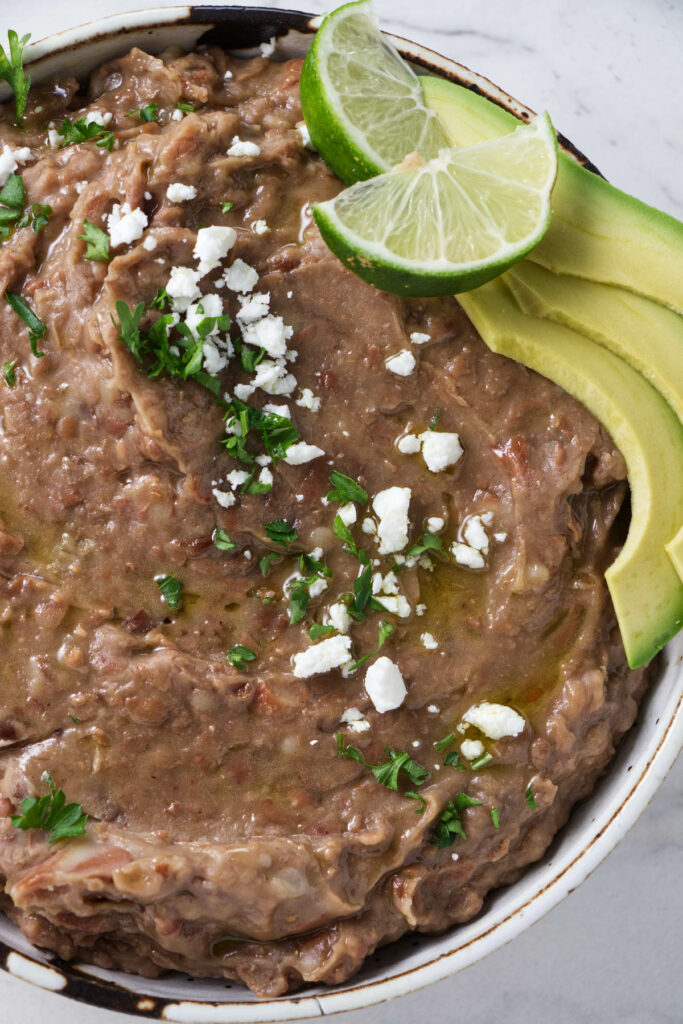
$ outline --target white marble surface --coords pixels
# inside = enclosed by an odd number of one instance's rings
[[[481,72],[534,109],[548,109],[557,127],[586,152],[613,183],[683,219],[683,131],[681,54],[683,50],[683,3],[679,0],[412,0],[374,0],[385,27],[424,43]],[[508,1024],[547,1021],[551,1024],[574,1024],[597,1020],[607,1024],[682,1024],[683,1000],[680,989],[683,844],[683,760],[679,760],[648,810],[620,846],[580,889],[533,928],[510,945],[446,982],[387,1005],[334,1018],[341,1024],[413,1024],[415,1019],[482,1024],[501,1018]],[[49,1018],[52,1024],[123,1024],[134,1019],[82,1006],[0,975],[0,1023],[17,1024]],[[1,0],[3,22],[37,37],[103,15],[160,3],[126,0],[25,0],[19,7]],[[312,0],[301,0],[300,6],[321,12],[329,5]],[[272,1],[271,6],[290,7],[297,3]]]

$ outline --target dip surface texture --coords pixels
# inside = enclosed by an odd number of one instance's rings
[[[53,208],[46,228],[17,228],[0,248],[0,291],[20,294],[47,327],[32,356],[26,328],[4,300],[0,302],[0,362],[16,361],[14,386],[0,382],[0,873],[5,881],[2,907],[36,945],[103,966],[152,975],[171,969],[241,981],[260,995],[278,995],[305,982],[341,983],[378,946],[411,931],[436,932],[476,915],[491,887],[509,883],[544,852],[576,800],[588,795],[636,713],[646,673],[628,670],[602,575],[624,536],[616,519],[626,492],[624,461],[595,419],[564,392],[520,365],[487,351],[454,299],[404,301],[376,291],[344,269],[321,242],[307,206],[336,194],[342,185],[307,146],[298,96],[299,62],[229,59],[219,50],[159,59],[136,50],[94,72],[85,97],[72,79],[31,92],[24,130],[15,129],[9,105],[0,118],[0,144],[31,152],[17,168],[30,203]],[[119,336],[120,304],[144,304],[143,333],[163,314],[151,302],[167,287],[173,303],[160,299],[177,353],[176,320],[197,331],[203,318],[230,315],[232,328],[212,322],[199,364],[227,401],[276,406],[301,435],[273,461],[252,429],[240,460],[220,443],[238,434],[232,415],[197,378],[150,377]],[[89,815],[86,836],[49,844],[47,832],[11,827],[23,799],[45,792],[44,771]],[[405,751],[422,770],[378,779],[363,761],[340,755],[336,733],[374,767]],[[112,152],[95,140],[66,144],[57,133],[64,116],[113,131]],[[110,234],[109,259],[86,259],[83,220]],[[368,501],[327,498],[333,469],[361,485]],[[181,597],[162,600],[163,576],[181,581]],[[407,555],[428,531],[442,546]],[[383,621],[382,649],[353,671],[339,666],[377,651]],[[285,535],[264,527],[280,519],[294,531]]]

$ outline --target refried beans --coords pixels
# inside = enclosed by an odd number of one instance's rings
[[[151,976],[173,969],[243,982],[260,995],[278,995],[306,983],[339,983],[353,974],[372,951],[410,931],[437,932],[474,917],[491,888],[512,882],[543,853],[577,800],[589,794],[634,718],[647,675],[628,669],[603,575],[623,539],[625,463],[598,421],[557,386],[485,347],[454,299],[402,300],[375,290],[346,270],[324,247],[308,209],[343,187],[308,144],[297,93],[301,62],[234,58],[217,49],[155,57],[136,49],[94,71],[84,94],[70,77],[31,91],[23,129],[7,104],[0,118],[1,166],[21,176],[27,203],[51,207],[48,224],[17,226],[0,248],[0,293],[18,294],[47,328],[31,349],[27,329],[7,302],[0,301],[0,356],[16,382],[0,382],[0,868],[3,909],[32,942],[59,955]],[[88,816],[85,835],[50,843],[48,832],[12,826],[23,800],[46,793],[45,771]],[[158,366],[122,322],[137,305],[139,338],[165,315],[169,360],[206,335],[187,380]],[[84,221],[109,235],[109,253],[87,258]],[[64,119],[93,129],[83,142],[64,129]]]

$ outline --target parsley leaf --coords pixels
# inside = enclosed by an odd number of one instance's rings
[[[299,567],[302,574],[320,573],[322,575],[328,577],[332,577],[333,573],[324,563],[315,558],[310,554],[306,553],[302,553],[299,558]]]
[[[299,578],[292,581],[287,585],[290,595],[289,608],[290,624],[292,625],[302,621],[305,617],[307,608],[310,598],[309,588],[317,577],[314,576],[306,578]]]
[[[151,307],[158,310],[163,311],[169,300],[169,295],[165,288],[159,288],[153,300],[149,303]]]
[[[237,546],[230,538],[226,531],[220,528],[216,528],[213,534],[213,543],[218,550],[225,551],[232,551],[236,550]]]
[[[327,499],[329,501],[346,503],[350,501],[354,501],[363,504],[367,502],[369,497],[366,491],[356,482],[351,478],[333,470],[330,475],[330,481],[333,489],[328,492]]]
[[[497,831],[500,827],[500,816],[498,811],[495,807],[491,808],[490,813],[491,820],[494,827]]]
[[[416,808],[415,814],[423,814],[426,807],[426,800],[419,794],[413,791],[406,791],[404,794],[406,797],[420,801],[420,806]]]
[[[289,447],[301,439],[301,435],[289,419],[274,413],[268,413],[233,398],[229,406],[232,415],[228,421],[228,426],[239,423],[242,436],[231,436],[221,442],[230,454],[248,464],[254,463],[253,457],[246,448],[246,441],[251,430],[258,436],[266,452],[276,462],[284,458]],[[269,490],[265,485],[259,485]]]
[[[39,233],[42,229],[46,227],[53,212],[52,207],[48,205],[34,203],[31,208],[33,217],[32,228],[35,233]]]
[[[222,212],[225,213],[229,212],[234,206],[234,201],[222,201],[220,204]]]
[[[284,519],[279,519],[268,523],[264,524],[264,529],[269,539],[274,542],[286,548],[291,543],[298,539],[298,534]]]
[[[450,751],[446,756],[444,761],[444,765],[451,766],[460,771],[465,771],[466,769],[464,765],[459,762],[459,753],[456,751]]]
[[[110,242],[110,238],[108,234],[86,219],[83,222],[83,234],[76,237],[87,242],[85,258],[94,261],[108,261],[110,257],[109,248]]]
[[[336,537],[344,541],[344,551],[358,558],[359,551],[354,540],[350,529],[343,520],[340,515],[336,515],[334,521],[333,530]]]
[[[440,415],[440,407],[437,405],[435,409],[435,412],[431,421],[428,428],[431,431],[435,431],[437,426]]]
[[[440,751],[444,749],[457,739],[456,738],[455,733],[451,732],[450,734],[441,740],[433,743],[434,750]]]
[[[235,668],[241,671],[244,670],[246,663],[255,661],[257,656],[254,651],[243,645],[237,644],[228,652],[228,658]]]
[[[534,798],[531,787],[530,785],[525,792],[525,797],[528,805],[532,808],[537,808],[538,806]]]
[[[316,623],[308,629],[309,636],[311,640],[316,640],[322,637],[328,637],[335,633],[335,629],[333,626]]]
[[[434,551],[445,556],[446,554],[441,539],[437,536],[428,532],[424,532],[422,536],[421,542],[414,545],[406,551],[406,558],[410,558],[417,557],[426,552],[430,551]]]
[[[269,552],[260,559],[259,564],[260,569],[263,576],[267,576],[271,566],[279,561],[280,557],[276,552]]]
[[[42,779],[47,783],[50,792],[40,798],[28,797],[21,804],[21,814],[10,815],[12,826],[23,830],[38,829],[48,832],[50,845],[60,840],[85,834],[85,826],[87,822],[87,816],[80,805],[74,803],[66,804],[65,792],[55,788],[50,772],[46,770]]]
[[[493,760],[493,757],[490,753],[486,752],[475,760],[470,763],[471,769],[475,770],[481,768],[485,766]]]
[[[7,82],[14,94],[17,122],[21,121],[25,108],[31,80],[29,75],[23,71],[23,51],[25,46],[30,38],[30,34],[26,34],[20,39],[16,31],[9,29],[8,34],[8,44],[9,56],[0,44],[0,78]]]
[[[25,226],[28,221],[28,215],[22,215],[25,198],[25,191],[21,177],[16,174],[10,174],[0,193],[0,232],[0,239],[5,239],[9,237],[13,227]]]
[[[454,801],[450,801],[440,814],[432,833],[432,843],[440,849],[453,845],[457,838],[466,839],[466,834],[460,818],[460,813],[468,807],[481,806],[482,802],[463,793],[458,793]]]
[[[17,363],[16,359],[12,361],[3,363],[3,376],[5,381],[9,387],[13,387],[16,382],[16,374],[15,370]]]
[[[354,580],[352,599],[348,609],[349,613],[356,621],[360,621],[366,617],[368,609],[387,612],[387,610],[380,602],[372,596],[372,567],[368,563],[362,573]],[[359,555],[365,555],[365,551],[361,551]]]
[[[349,666],[346,671],[349,673],[355,672],[359,667],[378,654],[384,643],[393,633],[395,628],[394,625],[385,621],[381,621],[379,627],[378,644],[375,650],[365,655]]]
[[[151,103],[142,108],[132,110],[124,116],[131,117],[138,115],[143,122],[158,122],[158,111],[159,107],[157,103],[151,102]]]
[[[32,354],[38,358],[44,357],[45,353],[37,349],[37,342],[46,334],[46,326],[36,315],[20,295],[6,291],[5,296],[6,300],[14,312],[16,313],[29,329],[29,338]]]
[[[78,144],[88,141],[94,141],[98,147],[107,149],[110,153],[113,149],[115,139],[113,133],[95,121],[86,122],[85,117],[73,122],[65,116],[57,133],[64,138],[66,144]]]
[[[156,584],[161,592],[163,600],[174,610],[180,609],[183,586],[182,582],[176,578],[170,575],[163,575],[155,579]]]
[[[418,787],[424,783],[428,776],[428,771],[412,759],[407,752],[398,752],[387,746],[384,751],[389,760],[378,765],[373,765],[369,763],[358,749],[350,745],[345,746],[342,733],[336,733],[337,752],[340,756],[355,760],[371,770],[376,780],[385,787],[397,791],[400,776],[403,772],[413,784]]]

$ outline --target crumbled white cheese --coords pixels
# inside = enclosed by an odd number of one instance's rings
[[[416,605],[416,614],[421,617],[426,613],[427,608],[426,604],[421,603]]]
[[[223,77],[226,82],[231,79],[233,78],[233,72],[230,70],[226,70]]]
[[[213,225],[209,227],[199,229],[193,253],[195,257],[199,262],[199,271],[201,277],[218,266],[220,261],[225,257],[236,241],[236,233],[234,229],[226,226]]]
[[[79,182],[75,185],[76,192],[80,195],[88,185],[88,180],[86,179]]]
[[[262,235],[266,234],[270,232],[270,228],[267,223],[264,219],[257,219],[251,223],[251,228],[254,233],[258,235]]]
[[[481,756],[484,752],[484,746],[482,742],[478,740],[473,740],[464,740],[461,744],[461,753],[469,762]]]
[[[256,374],[253,380],[253,388],[260,388],[270,395],[290,395],[295,389],[297,385],[296,378],[291,374],[287,373],[286,365],[283,359],[263,359],[256,369]]]
[[[215,487],[211,490],[218,504],[225,508],[229,508],[237,503],[234,494],[230,491],[224,491]]]
[[[314,675],[324,673],[347,663],[350,659],[351,640],[349,636],[337,635],[320,642],[299,653],[295,654],[293,658],[293,671],[295,676],[299,678],[307,678]]]
[[[342,602],[336,602],[329,606],[327,610],[327,615],[329,619],[329,623],[340,633],[348,633],[351,626],[351,618],[346,605]]]
[[[365,719],[360,719],[360,720],[352,722],[348,725],[348,729],[356,733],[362,733],[368,731],[371,727],[370,722]]]
[[[395,486],[378,492],[373,499],[373,508],[379,518],[378,528],[379,548],[379,554],[387,554],[399,551],[407,545],[409,524],[408,510],[411,497],[411,488]]]
[[[88,124],[94,123],[102,127],[104,127],[109,124],[113,116],[111,112],[103,112],[99,110],[92,110],[86,115]]]
[[[438,714],[440,710],[438,706],[434,704],[429,704],[426,709],[428,713],[434,714]]]
[[[338,514],[344,524],[348,526],[353,525],[357,519],[357,511],[354,502],[350,502],[339,507]]]
[[[497,532],[493,534],[495,541],[499,543],[504,542],[507,538],[507,532]]]
[[[256,143],[249,141],[241,141],[238,136],[234,136],[230,147],[227,152],[228,156],[238,157],[259,156],[261,151],[260,148]]]
[[[201,293],[198,284],[200,276],[199,272],[187,267],[175,266],[171,269],[170,277],[165,289],[172,301],[172,309],[179,312],[185,312],[193,301],[201,297]]]
[[[457,463],[464,453],[457,433],[432,431],[428,430],[421,435],[423,457],[429,470],[435,473],[440,472]]]
[[[290,417],[290,409],[288,405],[284,404],[280,404],[266,403],[264,406],[264,411],[289,419]]]
[[[389,571],[382,579],[381,584],[381,593],[388,595],[394,595],[399,593],[399,579],[393,571]]]
[[[143,248],[147,251],[154,251],[157,246],[157,239],[153,235],[149,234],[145,236],[145,237],[142,243]]]
[[[408,433],[397,440],[396,445],[401,452],[405,454],[414,454],[419,452],[422,443],[419,437],[411,433]]]
[[[489,552],[489,539],[485,529],[480,515],[472,515],[466,521],[462,530],[463,539],[467,545],[485,554]]]
[[[51,149],[57,149],[61,148],[65,141],[63,137],[59,135],[58,131],[53,128],[49,128],[47,132],[47,138],[48,144]],[[2,170],[0,169],[0,183],[2,180]],[[0,168],[1,168],[1,161],[0,163]]]
[[[200,324],[208,318],[219,318],[223,313],[223,301],[219,295],[215,293],[210,293],[203,296],[200,302],[194,303],[189,306],[186,312],[186,323],[196,338],[197,332]],[[218,334],[219,328],[215,323],[208,333],[206,337]]]
[[[320,397],[315,396],[310,388],[303,388],[300,396],[296,401],[296,405],[308,409],[313,412],[318,412],[321,405],[321,401]]]
[[[231,266],[226,272],[224,276],[227,287],[231,290],[240,293],[250,293],[258,282],[258,274],[256,270],[250,266],[240,258],[236,258]]]
[[[292,328],[285,325],[281,316],[270,314],[264,316],[252,323],[243,322],[239,313],[237,318],[242,328],[242,337],[244,342],[259,348],[263,348],[269,355],[275,358],[285,356],[287,349],[287,343],[292,333]],[[259,304],[255,303],[254,312]],[[243,309],[248,309],[247,305]]]
[[[226,476],[226,480],[231,488],[233,490],[245,483],[249,476],[249,472],[242,470],[236,469],[229,472]]]
[[[422,634],[420,638],[423,645],[427,650],[436,650],[438,647],[438,643],[434,636],[430,632],[426,632]]]
[[[397,375],[405,377],[410,375],[414,371],[416,364],[415,356],[408,350],[404,349],[386,359],[385,364],[386,368],[391,372]]]
[[[379,713],[385,713],[401,706],[407,694],[406,686],[399,667],[386,656],[381,656],[368,668],[365,679],[365,689],[373,704]]]
[[[166,193],[167,198],[172,202],[177,203],[181,203],[193,199],[197,196],[197,191],[196,187],[178,182],[169,184]]]
[[[177,108],[173,110],[170,116],[170,119],[177,122],[182,120],[185,115],[185,112]]]
[[[270,469],[265,467],[261,469],[258,478],[258,482],[264,485],[268,485],[272,486],[273,482],[273,475]]]
[[[267,58],[271,57],[275,50],[276,46],[276,37],[272,36],[268,42],[262,42],[259,46],[260,56]]]
[[[319,577],[313,581],[308,588],[308,591],[311,598],[315,598],[319,596],[328,588],[328,584],[326,580],[320,577]]]
[[[234,350],[229,338],[222,342],[217,339],[212,339],[207,337],[203,342],[203,370],[210,375],[214,376],[226,368],[228,361],[228,357],[234,354]]]
[[[234,388],[234,395],[241,401],[246,402],[256,389],[255,389],[254,385],[244,384],[237,384]]]
[[[288,465],[297,466],[307,463],[325,454],[323,450],[315,445],[311,445],[305,442],[299,442],[293,444],[288,447],[284,460]]]
[[[303,122],[298,123],[296,127],[300,137],[303,147],[312,151],[316,152],[315,146],[313,145],[308,128],[304,120]]]
[[[141,208],[132,209],[128,202],[121,204],[114,204],[112,211],[107,218],[107,224],[111,247],[115,248],[123,244],[129,244],[141,237],[148,224],[148,217]]]
[[[386,611],[401,618],[408,618],[411,613],[411,607],[409,601],[402,595],[381,595],[380,602],[384,607]]]
[[[428,334],[420,332],[412,332],[410,335],[410,340],[413,344],[417,345],[421,345],[426,343],[431,340],[431,336]]]
[[[475,726],[488,737],[495,740],[510,736],[517,736],[524,730],[525,724],[524,718],[510,706],[485,701],[473,706],[463,715],[463,721]]]
[[[427,519],[427,531],[433,534],[440,532],[445,527],[445,521],[442,517],[432,516]]]
[[[264,454],[255,456],[255,461],[258,465],[262,466],[266,466],[270,464],[272,460],[271,456]]]
[[[270,293],[257,292],[249,295],[239,295],[240,309],[237,315],[237,319],[242,325],[254,323],[260,319],[268,315],[270,307]]]
[[[480,552],[464,544],[455,542],[451,547],[451,552],[456,562],[465,567],[475,569],[484,568],[486,563],[484,557]]]

